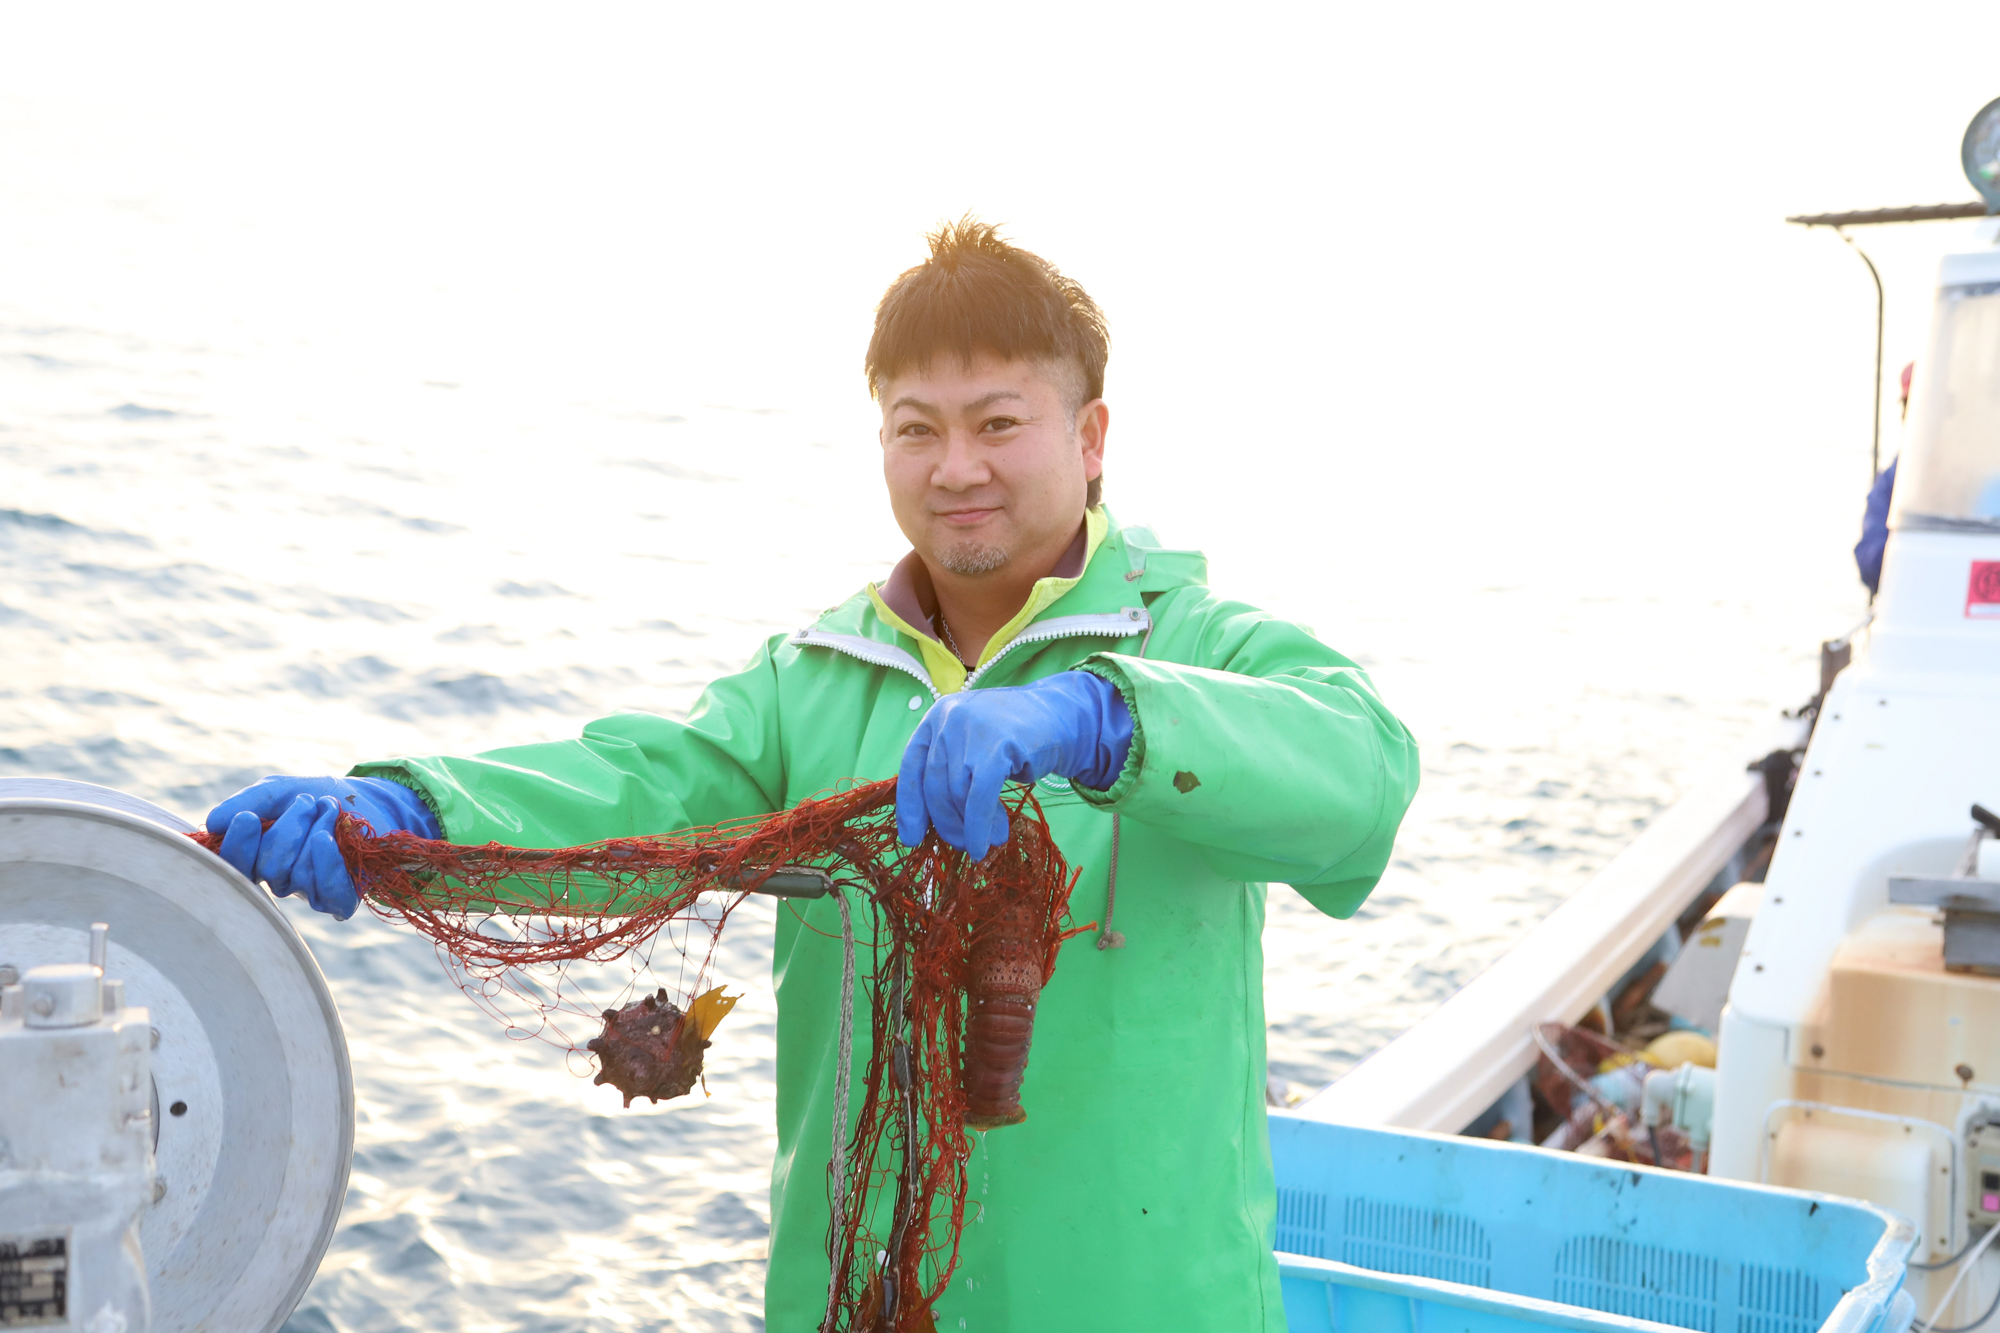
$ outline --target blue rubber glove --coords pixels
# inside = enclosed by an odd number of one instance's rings
[[[945,696],[923,719],[906,749],[899,769],[897,816],[900,841],[915,847],[933,826],[943,840],[977,860],[1008,837],[1008,820],[1000,798],[1005,782],[1032,782],[1053,773],[1095,790],[1110,788],[1122,770],[1135,732],[1132,715],[1117,687],[1089,672],[1071,670],[1019,687],[978,689]]]
[[[344,811],[365,820],[376,834],[403,830],[434,839],[443,837],[437,819],[413,789],[386,779],[270,776],[227,799],[210,812],[205,823],[210,833],[223,835],[219,855],[248,878],[265,881],[276,896],[304,893],[313,909],[346,921],[356,910],[359,898],[333,836],[336,819]],[[276,820],[268,830],[262,826],[266,819]]]

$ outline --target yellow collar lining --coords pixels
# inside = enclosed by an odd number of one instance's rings
[[[1081,566],[1073,577],[1048,576],[1036,581],[1024,605],[987,642],[973,670],[978,671],[1000,654],[1023,630],[1078,583],[1109,530],[1102,506],[1085,511],[1085,547]],[[920,628],[890,608],[879,587],[871,582],[866,589],[879,615],[895,630],[913,639],[934,686],[942,695],[963,690],[969,674],[963,664],[928,628]]]

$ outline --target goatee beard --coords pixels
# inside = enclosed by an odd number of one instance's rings
[[[941,549],[937,554],[938,563],[949,572],[964,576],[976,576],[992,572],[1007,563],[1010,554],[1004,548],[971,541],[966,541]]]

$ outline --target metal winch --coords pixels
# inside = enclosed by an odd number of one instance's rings
[[[328,1246],[343,1201],[353,1142],[354,1098],[345,1043],[331,994],[311,954],[271,896],[185,836],[192,826],[159,807],[107,788],[58,780],[0,779],[0,1327],[84,1333],[275,1333],[295,1309]]]
[[[126,1005],[123,982],[106,977],[108,925],[92,924],[88,962],[43,964],[15,977],[0,973],[0,1172],[0,1327],[78,1327],[89,1333],[130,1333],[150,1327],[150,1303],[138,1229],[143,1210],[153,1200],[155,1127],[149,1057],[152,1031],[147,1010]]]

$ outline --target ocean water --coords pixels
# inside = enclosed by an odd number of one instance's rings
[[[266,772],[338,772],[359,759],[561,737],[618,708],[683,713],[704,683],[881,573],[903,552],[880,495],[871,410],[857,371],[872,301],[937,219],[974,207],[1068,268],[1104,301],[1114,329],[1109,504],[1209,556],[1216,586],[1302,620],[1366,666],[1423,746],[1423,786],[1381,888],[1352,922],[1329,921],[1277,887],[1265,937],[1271,1070],[1302,1090],[1339,1076],[1491,962],[1694,782],[1752,759],[1756,728],[1813,692],[1817,646],[1866,610],[1847,558],[1867,478],[1871,291],[1837,242],[1783,229],[1786,210],[1958,198],[1950,147],[1987,92],[1969,44],[1932,41],[1979,10],[1873,37],[1811,35],[1809,60],[1758,64],[1798,35],[1767,24],[1720,53],[1696,31],[1577,30],[1555,16],[1504,31],[1457,11],[1442,42],[1418,20],[1299,12],[1130,35],[1108,15],[1068,19],[1109,55],[1087,87],[1034,64],[998,118],[917,114],[892,69],[985,31],[964,17],[858,35],[802,11],[774,25],[608,9],[564,30],[511,10],[488,22],[379,10],[306,30],[254,9],[88,21],[10,14],[0,66],[0,774],[74,777],[130,790],[190,816]],[[427,943],[365,917],[335,924],[285,902],[338,997],[359,1084],[358,1154],[340,1231],[290,1330],[760,1329],[772,1096],[769,908],[749,906],[724,936],[715,974],[746,994],[710,1053],[709,1097],[628,1112],[546,1044],[510,1041],[447,983]],[[1926,266],[1959,230],[1884,239],[1894,365],[1920,348]],[[1431,147],[1475,121],[1513,150],[1460,163],[1491,213],[1384,205],[1432,189]],[[1829,99],[1884,41],[1924,66],[1867,107]],[[1651,206],[1652,182],[1598,168],[1636,139],[1686,187],[1671,218]],[[1098,129],[1087,180],[1053,144],[1078,114]],[[1709,82],[1700,108],[1668,101],[1690,67]],[[1801,135],[1794,108],[1818,97],[1825,135]]]

